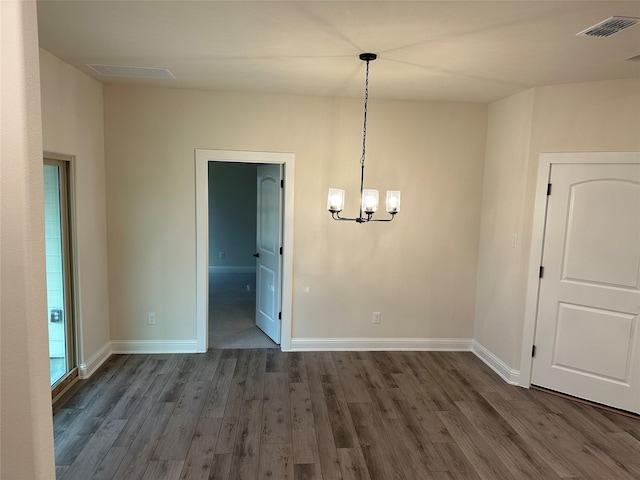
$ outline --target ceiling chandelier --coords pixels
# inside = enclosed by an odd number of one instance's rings
[[[387,222],[392,221],[400,209],[401,191],[386,191],[386,210],[391,216],[385,219],[376,219],[372,218],[373,214],[377,211],[379,202],[379,194],[378,190],[372,189],[364,189],[364,177],[366,142],[367,110],[368,100],[368,89],[369,63],[377,58],[377,55],[373,53],[363,53],[359,55],[360,60],[365,61],[366,65],[365,91],[364,98],[364,118],[362,148],[362,153],[360,161],[361,168],[360,183],[360,207],[359,216],[355,218],[346,218],[339,215],[344,207],[345,192],[343,189],[329,188],[327,208],[334,220],[347,221],[354,221],[358,223],[365,223],[371,221],[378,221]]]

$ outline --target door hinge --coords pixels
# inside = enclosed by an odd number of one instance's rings
[[[547,196],[551,195],[552,188],[552,184],[550,183],[548,183],[547,190]]]
[[[543,278],[544,274],[544,266],[540,266],[539,273],[539,278]]]
[[[284,188],[284,179],[281,179],[280,185],[281,183],[281,188]]]
[[[282,318],[282,312],[279,312],[278,315],[278,319],[281,320]]]
[[[283,253],[283,247],[280,247],[279,250],[280,255],[284,254]]]
[[[536,346],[534,344],[532,347],[532,357],[535,357],[536,350]]]

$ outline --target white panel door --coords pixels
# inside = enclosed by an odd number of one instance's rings
[[[548,200],[543,257],[544,272],[541,280],[532,375],[533,384],[640,414],[640,329],[638,324],[640,309],[640,164],[560,164],[551,166],[551,193]]]
[[[258,165],[257,184],[257,233],[256,243],[257,247],[256,282],[256,325],[276,343],[280,344],[281,321],[279,317],[281,298],[280,292],[281,278],[281,255],[280,251],[281,243],[282,199],[281,176],[281,165]]]

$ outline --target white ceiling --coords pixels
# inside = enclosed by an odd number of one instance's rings
[[[105,83],[133,83],[187,88],[339,96],[362,96],[365,64],[358,59],[359,52],[374,52],[380,56],[370,66],[370,96],[386,98],[490,102],[536,86],[635,77],[640,77],[640,60],[627,60],[640,54],[640,23],[608,38],[590,38],[574,34],[611,16],[640,16],[640,1],[365,1],[159,1],[69,1],[43,0],[38,2],[40,47]],[[87,63],[169,68],[176,80],[142,79],[100,77],[86,67]]]

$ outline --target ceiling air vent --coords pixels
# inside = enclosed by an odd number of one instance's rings
[[[122,77],[152,78],[159,79],[175,79],[175,78],[168,69],[161,68],[138,67],[95,64],[85,64],[90,68],[101,76]]]
[[[631,17],[613,16],[601,22],[578,33],[576,35],[595,37],[608,37],[636,24],[640,21],[640,18]]]

